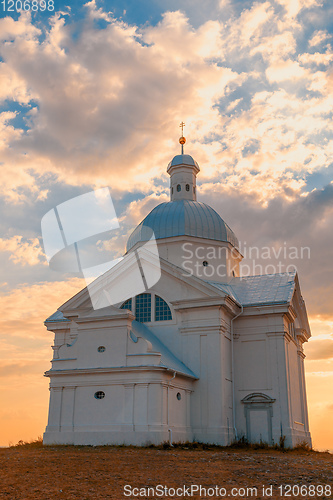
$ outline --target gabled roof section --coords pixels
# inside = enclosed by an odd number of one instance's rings
[[[54,313],[46,319],[44,323],[48,323],[65,322],[69,322],[70,320],[65,317],[61,311],[57,311]]]
[[[287,304],[291,302],[295,288],[295,282],[296,272],[269,275],[262,275],[243,277],[234,277],[228,284],[209,281],[210,284],[230,295],[234,300],[243,306],[250,306],[276,304]]]
[[[210,283],[194,276],[184,276],[184,270],[160,257],[159,258],[160,267],[162,272],[184,283],[189,287],[206,296],[219,296],[223,297],[230,294],[229,293],[215,287]],[[57,309],[63,310],[64,315],[70,317],[70,313],[74,310],[77,311],[81,310],[89,311],[93,308],[91,302],[88,289],[86,287],[68,300]],[[104,289],[103,280],[105,281],[105,286],[112,286],[112,277],[117,274],[120,275],[125,259],[117,264],[91,284],[93,287],[95,282],[100,281],[100,289]],[[142,247],[140,249],[140,257],[146,262],[152,262],[151,253],[146,249]],[[48,320],[54,319],[52,314]],[[149,289],[141,291],[149,291]],[[126,299],[130,297],[130,293]],[[118,302],[123,303],[123,300]]]
[[[132,331],[135,336],[144,338],[146,340],[151,343],[153,351],[161,353],[161,361],[159,366],[174,370],[178,373],[184,374],[192,378],[198,379],[198,377],[165,346],[147,326],[134,320],[132,323]]]

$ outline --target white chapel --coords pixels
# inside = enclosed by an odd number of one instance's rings
[[[240,277],[239,266],[242,257],[235,234],[213,208],[197,200],[196,178],[200,170],[198,164],[189,154],[174,156],[167,169],[170,179],[170,201],[159,205],[148,214],[129,237],[124,259],[96,280],[104,291],[103,298],[122,292],[120,301],[94,306],[87,287],[70,299],[44,322],[48,330],[54,332],[52,368],[44,374],[50,378],[50,399],[48,423],[44,435],[44,444],[68,444],[83,445],[126,444],[141,445],[193,441],[226,445],[243,438],[250,442],[279,443],[281,436],[287,446],[295,446],[299,442],[311,443],[309,428],[305,385],[303,344],[311,336],[305,307],[296,273]],[[139,271],[143,280],[142,294],[123,286],[126,279],[127,286]],[[151,249],[152,233],[158,250],[158,260]],[[149,280],[158,270],[158,279]]]

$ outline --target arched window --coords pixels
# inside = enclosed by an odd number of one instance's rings
[[[172,316],[171,311],[167,303],[160,297],[156,295],[155,298],[155,321],[160,321],[171,320]]]
[[[135,312],[136,320],[143,323],[146,322],[150,322],[151,320],[151,294],[147,293],[144,293],[137,296],[136,295],[135,304]]]
[[[156,321],[163,321],[172,320],[172,316],[170,308],[166,302],[162,298],[155,294],[155,303],[154,300],[154,293],[153,295],[153,299],[151,293],[144,293],[139,295],[134,298],[135,302],[135,313],[136,321],[143,323],[147,322]],[[124,309],[132,310],[133,299],[131,298],[123,303],[119,308]],[[155,310],[154,319],[152,317],[152,305]]]
[[[131,298],[127,300],[121,305],[121,307],[119,308],[124,309],[132,310],[132,298]]]
[[[190,185],[188,184],[186,184],[186,191],[190,191]]]
[[[177,192],[180,192],[181,190],[181,186],[179,183],[177,186]]]

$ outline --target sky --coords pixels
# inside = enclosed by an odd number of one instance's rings
[[[283,270],[296,265],[312,331],[312,338],[304,347],[310,426],[315,449],[333,449],[333,290],[332,281],[333,216],[333,118],[333,4],[328,0],[206,0],[93,1],[88,2],[55,0],[45,11],[8,12],[8,2],[1,3],[0,14],[0,267],[0,402],[0,446],[36,438],[45,430],[48,408],[48,379],[42,375],[50,367],[52,336],[42,322],[86,284],[80,276],[49,268],[42,245],[41,218],[50,210],[64,201],[98,188],[109,186],[121,229],[115,237],[109,234],[99,241],[99,249],[117,258],[123,253],[127,237],[144,216],[159,203],[169,200],[167,164],[179,150],[179,122],[185,121],[186,152],[195,158],[202,169],[198,177],[198,200],[210,204],[237,234],[245,257],[244,262],[254,266],[245,251],[250,247],[283,249]],[[290,249],[309,248],[304,256],[291,254]],[[260,263],[264,266],[276,262],[261,255]]]

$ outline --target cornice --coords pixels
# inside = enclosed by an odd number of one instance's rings
[[[289,305],[288,303],[282,303],[280,304],[255,305],[244,306],[243,312],[241,317],[248,316],[258,316],[283,314],[288,313]]]
[[[215,333],[224,334],[227,332],[227,328],[224,325],[218,324],[214,325],[209,325],[207,326],[203,325],[195,326],[193,325],[183,326],[179,328],[179,332],[184,335],[195,334],[199,334],[203,335],[207,333]]]
[[[186,299],[175,301],[170,301],[175,310],[180,312],[197,308],[204,308],[217,306],[222,307],[228,311],[232,315],[236,315],[240,310],[240,308],[229,296],[225,295],[224,297],[220,296],[199,298],[191,299]]]
[[[52,378],[67,375],[74,376],[89,375],[106,374],[110,374],[128,372],[162,372],[167,373],[169,372],[173,374],[176,371],[177,376],[188,378],[193,380],[197,380],[197,377],[186,374],[182,372],[179,372],[173,369],[162,366],[150,365],[146,365],[144,366],[126,366],[114,367],[92,368],[82,368],[64,369],[54,370],[52,369],[45,372],[44,376]]]

